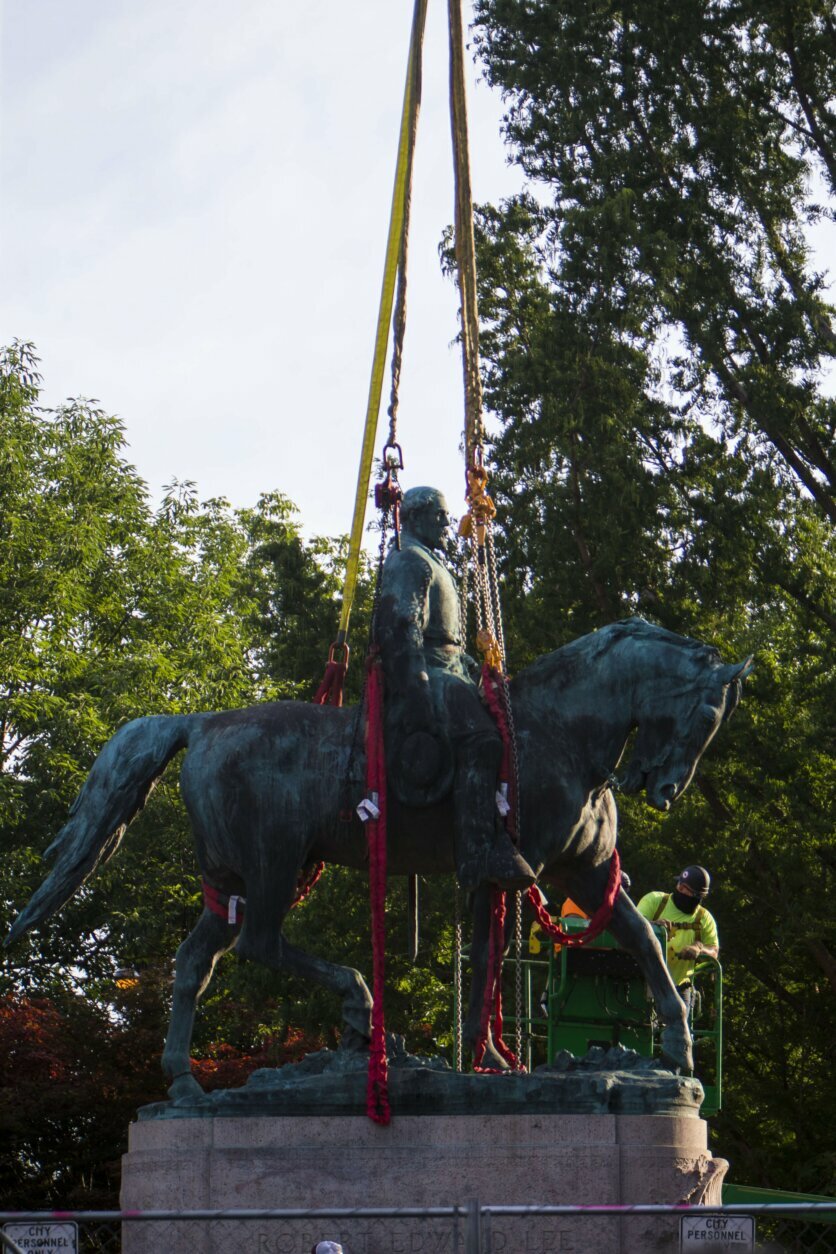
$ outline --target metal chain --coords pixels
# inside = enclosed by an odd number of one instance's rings
[[[462,939],[461,894],[457,880],[455,890],[454,939],[453,966],[454,1001],[454,1060],[455,1070],[460,1073],[463,1069],[463,1019],[462,996]]]
[[[522,892],[518,890],[515,893],[515,951],[516,967],[515,990],[515,1052],[517,1060],[518,1070],[523,1068],[522,1054],[523,1030],[522,1025],[523,1010],[522,953]]]
[[[476,626],[477,634],[483,630],[494,636],[494,620],[484,552],[474,539],[473,544],[473,576],[474,602],[476,613]]]
[[[390,512],[388,508],[381,510],[380,529],[381,536],[378,554],[377,570],[373,594],[373,599],[368,642],[369,649],[377,642],[377,618],[381,593],[383,570],[385,562]]]
[[[469,567],[470,559],[470,549],[467,541],[465,541],[464,550],[464,560],[462,566],[462,575],[459,588],[459,631],[460,641],[463,649],[467,650],[468,628]]]
[[[499,591],[499,584],[492,525],[488,525],[486,536],[486,546],[488,566],[488,580],[493,602],[494,630],[504,666],[506,662],[506,652]]]
[[[500,680],[500,687],[509,735],[511,763],[513,778],[514,810],[514,827],[515,841],[519,847],[521,839],[521,805],[518,745],[509,684],[504,674]]]
[[[477,634],[486,626],[483,581],[480,576],[480,568],[478,558],[478,546],[474,537],[471,541],[470,561],[472,565],[473,580],[473,597],[475,613],[475,626]]]

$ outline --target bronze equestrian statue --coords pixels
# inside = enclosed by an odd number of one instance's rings
[[[519,757],[521,844],[518,855],[497,830],[493,797],[498,741],[477,703],[472,667],[462,650],[453,582],[433,554],[447,524],[442,497],[423,494],[408,500],[403,549],[387,560],[378,622],[390,691],[388,725],[394,792],[388,826],[389,874],[459,874],[473,892],[472,983],[464,1039],[476,1042],[486,976],[491,882],[525,883],[530,875],[593,913],[603,898],[618,820],[612,786],[628,737],[635,732],[632,754],[619,782],[623,792],[645,792],[650,804],[665,812],[688,786],[703,750],[736,706],[751,663],[724,665],[714,649],[636,618],[608,626],[538,659],[510,682]],[[189,1056],[195,1008],[218,957],[233,946],[241,956],[300,975],[342,995],[343,1045],[363,1048],[369,1039],[372,998],[359,972],[304,952],[281,931],[301,878],[319,860],[364,869],[368,858],[362,822],[340,820],[361,710],[284,701],[218,713],[138,718],[121,728],[101,750],[62,830],[44,854],[56,865],[14,923],[7,944],[60,909],[100,863],[109,859],[169,762],[185,748],[179,782],[193,828],[202,878],[216,897],[244,896],[246,913],[231,923],[207,906],[178,951],[171,1018],[162,1060],[172,1100],[200,1097]],[[663,1024],[662,1049],[669,1063],[690,1070],[693,1055],[686,1014],[649,925],[622,890],[616,901],[609,931],[639,961]],[[349,780],[360,802],[363,784]]]

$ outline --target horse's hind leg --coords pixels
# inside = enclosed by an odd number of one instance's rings
[[[366,1048],[371,1034],[371,1015],[373,1000],[367,985],[358,971],[325,960],[306,953],[282,936],[279,963],[281,967],[343,996],[342,1015],[345,1026],[341,1040],[343,1047],[354,1048]]]
[[[286,939],[281,930],[285,917],[292,905],[300,872],[306,864],[307,853],[303,833],[295,850],[284,849],[281,856],[262,864],[258,873],[245,878],[246,913],[237,949],[239,958],[259,962],[275,970],[286,970],[343,996],[342,1014],[349,1031],[343,1034],[343,1043],[366,1046],[371,1035],[372,996],[358,971],[306,953]],[[271,829],[259,835],[261,847],[272,851],[275,846],[275,836]]]
[[[171,1016],[162,1059],[163,1070],[171,1082],[168,1092],[172,1100],[202,1096],[203,1091],[191,1072],[190,1049],[197,1001],[209,982],[218,958],[234,945],[237,934],[223,918],[205,908],[196,926],[177,951]]]

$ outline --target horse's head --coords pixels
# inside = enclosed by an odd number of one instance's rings
[[[633,793],[645,788],[648,803],[666,812],[689,785],[701,756],[721,725],[732,713],[740,700],[742,683],[753,667],[752,657],[739,664],[723,664],[715,650],[665,632],[666,641],[660,643],[657,664],[637,686],[635,719],[637,728],[633,752],[621,785],[623,791]]]

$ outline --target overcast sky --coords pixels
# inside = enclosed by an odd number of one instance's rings
[[[236,0],[7,0],[2,10],[2,252],[0,340],[32,339],[40,352],[48,405],[70,396],[93,397],[126,423],[130,456],[156,497],[172,477],[196,480],[202,498],[223,494],[238,506],[254,502],[261,491],[280,489],[298,504],[307,533],[335,534],[349,529],[381,277],[412,7],[410,0],[307,0]],[[461,366],[456,346],[456,291],[439,273],[437,245],[454,211],[447,96],[446,4],[430,0],[426,37],[424,99],[417,153],[408,322],[400,427],[406,460],[405,485],[432,482],[447,490],[454,512],[461,512]],[[521,174],[507,165],[499,131],[502,103],[470,69],[470,98],[474,196],[496,200],[521,186]]]
[[[32,339],[40,351],[48,405],[70,396],[93,397],[126,423],[130,455],[156,498],[171,478],[196,480],[202,498],[221,494],[237,505],[253,504],[261,492],[279,489],[297,503],[307,533],[336,534],[349,530],[383,262],[412,7],[411,0],[306,0],[140,0],[0,0],[0,341]],[[417,149],[409,306],[400,431],[406,459],[404,484],[435,483],[446,491],[455,514],[462,511],[462,398],[455,288],[440,276],[436,246],[454,212],[448,110],[446,0],[430,0],[426,37],[424,102]],[[474,197],[496,201],[521,187],[521,173],[507,163],[500,135],[502,101],[479,80],[471,63],[469,95]],[[820,268],[834,269],[834,226],[813,235]]]

